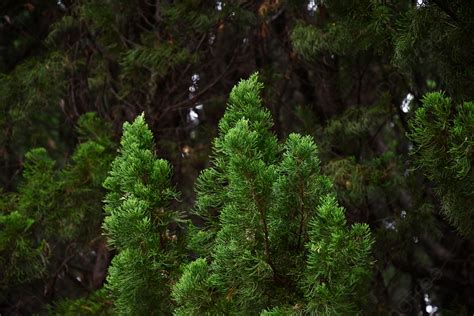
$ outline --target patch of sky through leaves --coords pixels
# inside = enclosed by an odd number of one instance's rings
[[[414,95],[410,93],[409,92],[403,100],[400,106],[401,110],[405,113],[407,113],[410,111],[411,107],[411,102],[413,101],[414,97]]]
[[[193,125],[198,125],[199,123],[199,115],[197,111],[195,110],[202,110],[204,104],[200,103],[195,105],[189,109],[187,117],[188,122],[192,124]],[[200,80],[200,75],[196,73],[194,73],[191,77],[191,84],[188,89],[189,93],[188,98],[191,99],[195,96],[198,89],[198,84]]]

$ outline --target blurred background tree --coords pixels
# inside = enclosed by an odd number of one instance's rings
[[[62,166],[49,156],[45,148],[34,148],[27,153],[21,181],[17,192],[2,193],[0,201],[0,272],[0,303],[6,314],[30,314],[44,309],[49,302],[91,293],[102,286],[111,257],[100,229],[103,219],[102,202],[105,192],[102,186],[114,154],[115,144],[111,139],[111,127],[92,113],[87,113],[79,118],[77,131],[80,142],[70,159]]]
[[[93,111],[111,126],[110,138],[117,144],[123,123],[144,112],[156,140],[159,156],[168,160],[173,167],[173,182],[182,193],[182,209],[188,209],[194,202],[193,184],[200,171],[209,165],[210,148],[230,90],[239,80],[258,70],[265,85],[262,98],[274,118],[274,131],[282,140],[294,131],[313,136],[319,148],[322,171],[333,181],[349,222],[367,222],[375,234],[376,270],[371,301],[366,313],[385,314],[391,312],[410,314],[443,312],[455,314],[472,313],[474,309],[474,241],[472,235],[472,212],[473,109],[469,102],[474,100],[474,5],[471,1],[423,0],[386,1],[376,0],[225,0],[219,1],[207,0],[96,0],[22,1],[4,0],[0,6],[0,182],[3,188],[0,206],[2,240],[22,236],[17,242],[27,249],[25,261],[40,262],[23,275],[51,275],[48,269],[71,271],[72,261],[57,265],[44,262],[46,252],[62,254],[52,261],[64,259],[71,254],[63,233],[84,235],[73,231],[93,226],[102,220],[102,212],[94,208],[95,215],[78,219],[62,216],[67,202],[86,213],[89,198],[98,208],[104,193],[100,187],[108,168],[99,169],[113,157],[83,150],[81,157],[74,150],[84,139],[75,127],[83,113]],[[15,292],[2,286],[12,281],[1,275],[0,313],[44,312],[47,304],[54,304],[64,298],[85,297],[84,282],[56,288],[52,296],[46,277],[15,284]],[[440,90],[450,99],[449,113],[445,113],[443,102],[433,97],[422,98],[426,93]],[[101,295],[91,296],[90,307],[110,303]],[[60,311],[77,311],[78,302],[62,303]],[[434,141],[427,145],[420,132],[428,129]],[[58,172],[80,168],[89,177],[79,179],[78,171]],[[105,160],[84,164],[79,161],[100,157]],[[30,299],[15,295],[32,289]],[[441,161],[436,165],[430,159],[435,159],[439,152]],[[457,205],[463,206],[463,210],[450,212]],[[448,125],[449,134],[438,128]],[[59,272],[57,280],[64,280],[66,276]],[[47,231],[57,227],[57,236]],[[56,251],[47,250],[53,241]],[[68,185],[72,192],[62,192]],[[100,271],[105,276],[107,264]],[[46,149],[30,151],[38,146]],[[103,132],[102,123],[96,130]]]

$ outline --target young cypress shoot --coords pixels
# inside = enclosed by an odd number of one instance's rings
[[[178,196],[171,184],[171,167],[168,162],[155,156],[153,136],[146,123],[142,113],[132,124],[125,123],[119,154],[113,162],[109,174],[104,183],[104,187],[109,190],[105,200],[106,217],[103,225],[110,244],[118,251],[109,269],[108,286],[112,293],[117,313],[123,315],[158,315],[169,314],[172,309],[172,303],[169,295],[181,254],[177,236],[173,231],[180,218],[178,212],[169,210],[169,203]]]
[[[216,238],[206,239],[213,241],[209,253],[184,266],[184,273],[173,289],[173,296],[179,306],[175,315],[257,314],[332,313],[357,312],[370,271],[372,238],[367,225],[356,224],[349,228],[346,223],[343,209],[338,206],[332,194],[330,181],[320,173],[316,146],[311,138],[294,134],[290,135],[284,146],[279,146],[276,138],[270,131],[273,125],[269,111],[261,106],[260,92],[262,87],[256,74],[234,87],[230,97],[228,109],[219,125],[219,135],[214,144],[213,166],[203,172],[198,182],[197,214],[202,214],[213,223],[204,229]]]
[[[211,160],[212,166],[203,171],[197,180],[196,187],[197,194],[196,209],[196,214],[207,220],[208,229],[199,231],[191,237],[190,241],[197,240],[203,244],[200,249],[209,249],[206,245],[215,235],[220,226],[218,216],[226,204],[230,203],[229,187],[232,175],[228,171],[230,160],[236,159],[232,148],[227,145],[231,136],[227,136],[240,120],[240,128],[249,129],[254,132],[244,140],[251,143],[241,145],[241,150],[253,155],[246,158],[251,159],[257,159],[259,164],[270,165],[275,163],[278,150],[277,140],[270,130],[273,125],[270,113],[261,107],[260,90],[264,87],[253,75],[249,80],[243,81],[233,89],[229,99],[228,109],[219,123],[219,135],[214,141],[214,154]],[[237,152],[239,156],[245,152]],[[235,129],[234,134],[240,133]]]

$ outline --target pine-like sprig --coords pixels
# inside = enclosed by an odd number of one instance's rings
[[[362,287],[370,273],[370,251],[373,241],[367,225],[356,224],[350,229],[346,222],[343,209],[339,207],[332,194],[330,181],[321,174],[316,146],[310,137],[291,134],[284,145],[280,146],[271,130],[273,124],[269,112],[261,104],[260,92],[263,86],[253,74],[250,79],[242,81],[232,91],[227,110],[219,125],[220,134],[213,144],[213,166],[203,172],[198,182],[197,212],[213,223],[200,232],[211,232],[215,239],[200,238],[202,242],[213,242],[208,253],[201,254],[201,258],[184,266],[184,273],[173,289],[173,296],[180,307],[174,313],[178,315],[200,314],[207,315],[240,313],[248,315],[269,314],[315,313],[325,311],[329,313],[357,312],[358,304],[364,291]],[[332,296],[337,297],[334,301],[328,300]]]
[[[105,200],[106,217],[103,226],[110,244],[117,249],[118,253],[113,259],[108,276],[108,287],[112,292],[117,313],[123,315],[139,315],[150,314],[159,315],[171,313],[172,305],[169,294],[180,253],[175,226],[180,217],[178,213],[169,209],[169,203],[178,196],[171,184],[171,167],[168,162],[155,156],[153,136],[146,123],[142,113],[132,124],[125,122],[119,155],[113,162],[108,176],[103,185],[109,190]]]
[[[418,109],[410,123],[410,131],[407,136],[413,141],[414,147],[412,153],[416,164],[434,184],[443,206],[443,212],[451,223],[465,236],[472,234],[474,222],[474,172],[472,166],[474,154],[474,103],[470,102],[455,105],[450,98],[439,92],[425,94],[422,102],[423,106]]]

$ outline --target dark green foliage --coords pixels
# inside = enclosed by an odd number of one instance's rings
[[[79,315],[83,316],[90,315],[90,316],[95,315],[113,315],[112,306],[112,301],[111,301],[108,293],[105,288],[103,288],[85,296],[77,299],[69,299],[62,301],[48,311],[48,315],[55,315],[74,316]]]
[[[78,123],[78,129],[82,142],[77,147],[68,164],[60,169],[44,148],[33,149],[27,153],[23,174],[24,178],[17,193],[2,195],[0,214],[2,230],[0,241],[2,257],[0,269],[2,273],[1,286],[2,290],[1,305],[7,307],[18,299],[34,299],[40,302],[52,296],[56,289],[64,286],[63,281],[58,281],[59,274],[63,274],[68,263],[72,261],[79,266],[84,262],[81,253],[86,254],[93,250],[91,240],[100,236],[99,228],[102,221],[101,202],[103,195],[101,186],[112,157],[114,145],[110,137],[110,128],[92,112],[82,117]],[[35,307],[29,306],[13,306],[11,312],[31,312],[43,308],[39,305]],[[80,272],[70,268],[71,277],[85,278]]]
[[[400,15],[397,25],[397,32],[394,38],[394,63],[405,73],[411,73],[415,68],[418,72],[422,69],[433,79],[441,84],[442,88],[447,90],[450,94],[460,98],[472,98],[474,91],[471,83],[474,78],[474,72],[462,65],[471,65],[474,61],[473,56],[469,53],[474,48],[474,44],[468,34],[473,31],[472,15],[474,11],[471,3],[460,0],[456,0],[443,3],[443,1],[430,1],[419,8],[409,10]],[[419,80],[415,75],[412,80]]]
[[[473,30],[472,3],[464,1],[318,1],[312,18],[303,18],[296,22],[291,34],[292,47],[309,70],[307,75],[312,79],[315,98],[298,105],[297,116],[301,131],[311,131],[320,146],[322,170],[333,180],[339,201],[346,207],[348,219],[368,222],[376,235],[375,254],[378,273],[374,289],[376,300],[368,314],[417,314],[438,308],[462,314],[472,297],[473,284],[466,285],[464,295],[457,291],[454,274],[470,275],[472,256],[472,242],[464,242],[443,219],[438,213],[446,213],[454,224],[456,216],[465,231],[472,231],[472,176],[466,168],[470,168],[472,132],[465,106],[453,106],[474,97],[472,87],[472,42],[470,34]],[[423,95],[433,89],[443,89],[454,101],[447,117],[428,110],[422,122],[418,121],[416,113],[411,124],[407,123],[423,99]],[[422,173],[427,175],[441,199],[441,207]],[[453,137],[454,118],[460,121],[457,125],[462,139]],[[414,148],[413,160],[419,168],[412,168],[409,153],[412,139]],[[430,168],[426,170],[427,164],[423,157],[432,157]],[[433,271],[444,271],[433,277]],[[423,303],[427,295],[432,301]],[[431,156],[423,154],[425,148]],[[451,296],[460,298],[454,302]],[[446,130],[438,129],[442,124]],[[456,289],[448,292],[447,287]]]
[[[61,149],[60,133],[68,129],[59,126],[59,122],[62,118],[62,114],[50,106],[54,104],[56,108],[61,102],[64,87],[64,71],[60,54],[52,54],[43,58],[26,61],[18,66],[9,74],[0,74],[0,126],[4,132],[0,136],[0,148],[9,151],[11,155],[2,155],[0,159],[4,164],[13,165],[18,162],[28,149],[41,146],[53,149]],[[8,177],[9,171],[5,169],[5,174],[1,177]],[[7,183],[9,179],[3,178],[2,182]],[[30,132],[25,135],[25,129]]]
[[[389,57],[391,64],[399,69],[410,81],[412,85],[424,89],[428,88],[426,83],[420,82],[421,75],[442,83],[443,87],[453,94],[465,98],[474,94],[470,83],[473,79],[473,72],[461,65],[473,63],[472,51],[473,45],[468,34],[474,29],[471,18],[474,8],[467,2],[460,0],[446,2],[442,1],[425,1],[415,6],[411,1],[385,2],[365,0],[361,1],[351,1],[331,0],[319,4],[321,8],[320,12],[331,12],[329,16],[321,16],[316,26],[308,23],[298,23],[292,31],[291,37],[295,50],[308,61],[313,61],[326,52],[340,56],[352,55],[361,57],[366,53]]]
[[[24,171],[25,182],[19,188],[20,198],[17,205],[27,215],[41,223],[43,237],[47,239],[58,236],[60,240],[71,240],[82,236],[86,241],[88,236],[83,234],[87,230],[96,230],[101,221],[100,210],[102,196],[100,191],[96,191],[105,177],[112,155],[113,144],[107,131],[107,126],[92,113],[88,113],[82,117],[78,124],[78,132],[85,141],[79,145],[71,158],[71,163],[58,172],[55,167],[55,163],[44,148],[34,149],[27,154]],[[86,226],[80,224],[87,221]]]
[[[433,183],[438,194],[442,201],[444,213],[451,223],[465,236],[472,234],[474,225],[474,173],[471,165],[474,157],[474,103],[470,102],[455,105],[451,99],[443,94],[437,92],[425,95],[422,101],[422,106],[416,112],[410,123],[410,130],[408,137],[413,141],[414,147],[412,153],[416,163]]]
[[[119,155],[113,162],[109,174],[104,183],[104,187],[108,189],[105,201],[106,216],[103,227],[110,243],[118,252],[109,268],[108,287],[112,293],[117,313],[123,315],[164,314],[171,312],[172,304],[169,295],[171,286],[176,276],[178,264],[182,258],[181,239],[178,235],[176,224],[181,221],[179,212],[169,210],[170,202],[178,197],[171,185],[171,167],[168,162],[155,157],[153,135],[146,125],[143,113],[132,124],[125,122]]]
[[[37,245],[34,241],[31,228],[35,220],[26,217],[17,211],[14,211],[8,214],[0,214],[0,226],[1,230],[0,237],[0,252],[1,256],[0,263],[0,294],[0,302],[5,302],[8,291],[20,285],[42,277],[45,271],[47,262],[44,254],[45,246],[44,241]]]
[[[359,310],[364,291],[360,291],[370,274],[372,237],[367,225],[357,224],[349,229],[346,224],[343,209],[338,206],[332,194],[330,181],[320,173],[316,146],[310,137],[291,134],[283,147],[278,146],[276,138],[270,131],[272,124],[269,112],[261,106],[260,92],[262,85],[254,75],[234,88],[229,99],[229,106],[219,125],[220,133],[214,144],[214,166],[204,171],[198,183],[198,211],[201,215],[206,206],[210,218],[218,216],[219,221],[209,228],[216,231],[215,241],[208,255],[186,265],[182,277],[174,288],[173,295],[180,307],[174,312],[179,315],[200,314],[257,314],[269,308],[273,310],[328,314],[349,312],[353,313]],[[203,201],[218,201],[211,204],[199,203]]]

